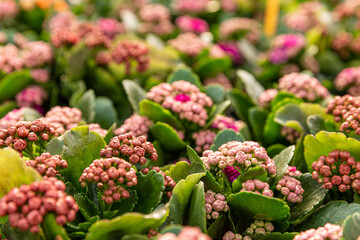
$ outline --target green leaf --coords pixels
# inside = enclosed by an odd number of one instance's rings
[[[285,202],[281,200],[276,198],[272,198],[251,192],[240,192],[235,194],[231,194],[227,199],[230,207],[233,213],[241,215],[245,215],[248,217],[270,221],[282,220],[282,219],[286,218],[289,213],[290,208]]]
[[[207,230],[207,233],[211,238],[216,239],[221,239],[222,236],[218,236],[221,234],[221,230],[222,230],[226,222],[226,216],[225,214],[221,214],[209,227]]]
[[[243,83],[245,87],[246,92],[251,98],[254,102],[257,102],[258,98],[262,92],[264,92],[265,89],[264,88],[255,78],[252,74],[246,71],[242,70],[237,70],[236,73],[236,75],[240,78]]]
[[[33,121],[42,117],[42,116],[39,112],[32,108],[25,107],[23,110],[23,116],[25,121]]]
[[[181,140],[177,132],[169,125],[165,123],[161,122],[157,122],[151,127],[151,131],[156,140],[164,147],[164,149],[172,151],[175,150],[179,150],[183,149],[188,145],[183,141]]]
[[[262,141],[263,135],[263,131],[266,121],[267,114],[264,110],[259,108],[260,107],[251,107],[249,110],[249,123],[253,133],[257,141]]]
[[[81,126],[79,127],[73,128],[65,135],[64,139],[64,143],[62,155],[62,158],[67,160],[68,167],[60,171],[62,176],[68,181],[72,182],[77,189],[81,189],[79,179],[84,169],[90,165],[94,160],[100,158],[99,154],[101,149],[105,148],[105,142],[98,133],[90,132],[88,126]]]
[[[202,57],[201,59],[194,64],[194,70],[195,70],[197,74],[203,78],[211,77],[215,76],[220,73],[226,72],[231,66],[231,59],[227,57],[223,58],[216,58]]]
[[[252,239],[255,240],[293,240],[294,238],[298,233],[292,233],[284,232],[286,233],[273,232],[269,232],[265,234],[257,233],[251,236]]]
[[[206,214],[204,206],[205,204],[205,195],[204,184],[201,180],[195,188],[191,196],[190,203],[187,213],[187,217],[184,221],[184,225],[194,226],[198,226],[202,231],[202,232],[206,233]]]
[[[227,100],[215,106],[215,110],[211,113],[208,119],[206,126],[206,128],[210,126],[217,116],[225,111],[231,103],[230,100]]]
[[[147,174],[145,175],[140,172],[136,172],[138,183],[133,189],[137,192],[138,200],[137,204],[134,209],[134,211],[139,212],[146,214],[152,212],[157,206],[161,200],[161,198],[165,189],[164,182],[164,177],[159,173],[153,170],[152,170]]]
[[[134,111],[139,112],[139,104],[142,100],[146,99],[146,93],[135,81],[129,80],[124,80],[122,83],[128,97],[128,99]]]
[[[360,235],[360,213],[356,213],[352,215],[346,220],[346,221],[344,225],[343,232],[343,234],[344,240],[357,240]]]
[[[269,146],[266,150],[268,154],[269,157],[272,158],[279,154],[280,152],[286,148],[286,146],[282,144],[274,144],[270,146]]]
[[[27,240],[42,240],[39,235],[40,234],[33,234],[29,231],[21,231],[20,229],[16,228],[12,228],[9,223],[9,222],[4,223],[6,224],[1,224],[1,233],[2,233],[6,236],[1,235],[5,240],[5,237],[8,239],[13,239],[18,240],[16,239]]]
[[[339,133],[320,131],[315,136],[311,135],[307,135],[305,138],[304,143],[305,150],[304,153],[309,172],[313,171],[311,167],[313,162],[318,161],[319,157],[323,155],[328,155],[332,151],[337,149],[341,150],[345,150],[350,152],[351,156],[355,158],[356,161],[360,161],[360,151],[359,153],[360,146],[360,142],[352,138],[347,138],[343,133]]]
[[[114,123],[108,130],[106,136],[105,134],[104,141],[107,143],[105,144],[109,144],[109,143],[114,136],[115,138],[115,136],[114,132],[116,127],[116,123]]]
[[[274,160],[276,167],[277,171],[276,172],[276,176],[277,180],[280,179],[287,169],[290,162],[294,154],[295,146],[293,145],[283,150],[277,155],[272,159]]]
[[[234,89],[228,92],[228,94],[229,99],[230,99],[235,112],[240,119],[246,122],[248,122],[248,112],[250,108],[255,106],[251,99],[248,98],[243,92],[238,89]]]
[[[186,178],[179,181],[173,190],[171,200],[170,198],[170,203],[169,207],[170,211],[169,216],[167,221],[171,224],[183,224],[184,219],[193,189],[195,186],[205,174],[206,173],[194,173],[196,174],[188,175]]]
[[[114,212],[113,216],[107,218],[109,219],[123,214],[128,212],[132,212],[135,206],[138,202],[138,199],[137,192],[132,190],[129,190],[130,194],[130,196],[129,198],[121,199],[120,201],[112,203],[111,210],[109,213]],[[105,213],[107,212],[104,212],[104,216],[105,218]]]
[[[0,102],[2,102],[5,100],[13,98],[15,95],[26,87],[33,83],[34,81],[30,75],[30,73],[28,69],[24,70],[16,71],[6,75],[5,77],[0,80]]]
[[[91,226],[85,240],[99,240],[97,239],[107,240],[120,239],[124,236],[130,234],[147,234],[150,229],[154,229],[160,226],[165,220],[168,214],[168,210],[165,206],[155,211],[150,214],[145,215],[140,213],[133,212],[124,214],[111,220],[102,220],[95,223]]]
[[[85,195],[77,193],[77,194],[74,195],[74,198],[79,207],[79,210],[82,214],[87,222],[93,223],[99,220],[99,217],[100,213],[93,201],[92,201]]]
[[[64,141],[64,140],[66,133],[58,137],[54,138],[49,142],[47,143],[46,148],[47,152],[48,152],[53,155],[61,155],[63,151]]]
[[[20,157],[18,152],[12,149],[8,148],[6,149],[0,149],[0,198],[1,198],[10,191],[13,187],[19,187],[24,184],[29,184],[35,181],[40,181],[41,177],[35,169],[30,167],[26,167],[24,160]]]
[[[126,235],[120,240],[148,240],[150,239],[146,236],[148,235],[132,234],[130,235]]]
[[[17,104],[13,101],[7,101],[3,102],[0,106],[0,118],[2,118],[9,112],[16,108],[17,108]]]
[[[177,184],[181,179],[185,179],[187,176],[189,172],[191,167],[189,163],[185,161],[180,161],[170,167],[170,175]]]
[[[309,128],[311,134],[315,134],[319,132],[320,131],[325,129],[325,123],[324,119],[317,115],[311,115],[313,116],[309,116],[306,121]]]
[[[262,167],[258,166],[260,167],[252,167],[250,168],[245,172],[240,175],[238,179],[242,181],[240,182],[244,182],[248,180],[258,179],[262,181],[266,181],[267,174],[266,170]]]
[[[95,101],[95,104],[94,109],[95,113],[94,122],[100,124],[102,128],[106,129],[110,128],[113,124],[117,122],[117,113],[112,101],[109,98],[105,97],[97,97]]]
[[[344,222],[349,215],[356,213],[360,213],[360,205],[355,203],[350,204],[345,201],[332,201],[327,204],[321,208],[309,217],[306,220],[299,230],[303,231],[312,228],[316,228],[324,226],[326,223],[330,223],[339,225],[343,225]]]
[[[93,90],[89,90],[85,92],[81,97],[75,104],[73,107],[80,109],[82,113],[82,118],[88,123],[92,123],[95,116],[95,110],[94,112],[95,104],[95,95]]]
[[[167,123],[172,126],[176,128],[181,129],[181,124],[176,118],[169,110],[164,108],[159,104],[155,102],[145,99],[139,103],[139,111],[140,115],[146,116],[150,119],[155,122],[159,122],[158,121]]]
[[[199,88],[200,89],[202,89],[202,85],[200,80],[198,76],[191,71],[191,69],[185,66],[180,66],[175,69],[174,72],[169,75],[167,81],[169,82],[167,83],[172,83],[176,81],[183,80],[184,80],[193,84]]]
[[[303,198],[302,202],[298,204],[291,208],[291,213],[290,222],[297,224],[305,220],[307,215],[316,209],[323,200],[325,196],[328,191],[327,189],[323,189],[317,181],[312,179],[312,174],[307,173],[300,176],[299,181],[301,182],[301,186],[304,190]]]
[[[211,146],[211,150],[216,151],[224,144],[231,141],[238,141],[242,142],[246,140],[243,137],[243,136],[231,129],[226,129],[221,131],[216,135],[214,142],[215,143]]]
[[[89,58],[91,54],[91,49],[87,47],[83,41],[75,45],[70,51],[69,56],[67,60],[67,73],[72,76],[70,77],[75,80],[83,78],[82,77],[84,73],[85,75],[85,70],[86,62]]]
[[[56,223],[56,216],[54,213],[50,213],[45,216],[43,221],[41,225],[46,239],[55,239],[59,237],[64,240],[70,240],[64,228]]]
[[[204,164],[203,163],[202,161],[194,149],[192,148],[188,145],[187,148],[187,154],[189,159],[191,163],[195,163],[196,162]]]
[[[225,95],[225,91],[223,86],[218,84],[211,84],[205,87],[205,91],[206,95],[208,95],[212,100],[214,104],[219,104],[222,102],[223,102]]]

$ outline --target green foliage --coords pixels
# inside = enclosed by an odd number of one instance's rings
[[[219,58],[202,57],[200,60],[195,63],[194,68],[197,74],[198,74],[203,78],[211,77],[215,76],[220,73],[222,73],[228,70],[231,66],[231,59],[227,57],[223,58]]]
[[[164,149],[172,151],[173,150],[179,150],[183,149],[188,145],[183,141],[181,140],[177,132],[169,125],[165,123],[161,122],[157,122],[151,127],[151,131],[156,140],[164,147]]]
[[[293,157],[295,148],[295,146],[293,145],[283,150],[277,155],[272,159],[274,160],[276,167],[276,180],[279,180],[288,168],[288,165]]]
[[[229,99],[230,99],[235,112],[240,119],[246,122],[248,122],[248,116],[249,116],[248,112],[250,108],[255,106],[255,105],[251,99],[244,94],[241,90],[237,89],[234,89],[228,92],[228,94]]]
[[[225,92],[224,87],[218,84],[211,84],[205,87],[205,92],[212,100],[214,104],[219,104],[224,101],[225,96]]]
[[[16,94],[26,87],[34,82],[34,81],[30,75],[30,71],[26,69],[27,70],[22,70],[13,72],[6,75],[4,78],[0,79],[0,101],[2,102],[5,100],[13,98]]]
[[[346,220],[346,221],[344,225],[343,232],[343,234],[344,240],[357,240],[360,235],[360,213],[356,213],[352,215]]]
[[[105,97],[97,97],[95,101],[94,110],[95,111],[94,122],[99,124],[102,128],[106,129],[110,128],[113,124],[117,122],[117,113],[112,101],[109,98]]]
[[[218,150],[220,146],[228,142],[233,141],[238,141],[242,142],[246,140],[244,138],[240,133],[236,133],[234,130],[230,129],[226,129],[221,131],[216,135],[214,142],[215,143],[211,146],[211,150],[216,151]]]
[[[200,90],[202,89],[202,85],[200,80],[198,76],[197,75],[193,73],[191,69],[185,66],[180,66],[176,68],[173,73],[170,74],[167,79],[168,83],[172,83],[176,81],[183,80],[184,80],[191,83],[192,84],[196,85]]]
[[[205,204],[205,193],[204,184],[201,180],[195,188],[192,193],[188,209],[187,210],[186,218],[184,221],[184,225],[195,226],[199,226],[202,231],[202,232],[206,233],[206,214],[204,206]]]
[[[71,100],[70,101],[71,107],[74,107],[80,109],[82,113],[82,117],[87,123],[91,123],[94,119],[95,115],[94,107],[95,109],[95,98],[96,98],[95,94],[93,90],[89,90],[82,94],[81,92],[77,92],[73,95]],[[78,97],[75,95],[79,93]]]
[[[146,99],[146,93],[135,81],[129,80],[123,80],[122,83],[128,97],[128,99],[134,111],[139,112],[139,104],[142,100]]]

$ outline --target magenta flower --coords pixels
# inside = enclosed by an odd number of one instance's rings
[[[231,182],[235,181],[238,177],[239,176],[241,175],[239,171],[234,167],[227,167],[223,169],[223,171],[227,177],[230,182]]]
[[[244,59],[240,50],[237,46],[235,42],[221,42],[217,44],[232,60],[234,64],[238,65],[244,62]]]
[[[197,18],[189,16],[181,16],[176,19],[176,25],[184,32],[192,32],[200,34],[201,33],[208,31],[209,27],[207,22],[204,20],[200,18]]]
[[[177,95],[174,99],[177,101],[182,102],[187,102],[191,100],[191,98],[185,94],[181,94]]]

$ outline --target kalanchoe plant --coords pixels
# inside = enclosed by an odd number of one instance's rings
[[[58,173],[59,175],[59,169],[63,169],[67,167],[68,165],[66,160],[62,159],[61,155],[54,155],[54,156],[49,153],[45,152],[35,158],[35,160],[29,160],[25,161],[26,166],[32,167],[36,169],[42,176],[51,177],[55,177]]]

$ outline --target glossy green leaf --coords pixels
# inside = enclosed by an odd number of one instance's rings
[[[255,240],[293,240],[294,238],[298,233],[290,233],[286,232],[286,233],[273,232],[269,232],[264,235],[264,234],[257,233],[251,236],[252,239]]]
[[[117,122],[117,113],[112,101],[109,98],[105,97],[97,97],[95,101],[94,110],[95,111],[94,122],[100,124],[102,128],[106,129],[110,128],[113,124]]]
[[[179,181],[173,190],[171,200],[170,198],[170,203],[169,207],[170,211],[169,216],[167,221],[171,224],[183,224],[184,219],[190,199],[193,189],[195,186],[205,174],[206,173],[194,173],[196,174],[188,175],[186,178]]]
[[[2,118],[9,112],[16,108],[17,108],[17,104],[13,101],[7,101],[3,102],[0,106],[0,118]]]
[[[162,145],[164,149],[172,151],[175,150],[179,150],[183,149],[188,145],[183,141],[181,140],[178,134],[171,126],[166,123],[160,122],[158,122],[151,126],[151,131],[156,140]]]
[[[32,108],[25,107],[24,109],[23,107],[23,116],[25,121],[33,121],[42,117],[42,115],[36,110]]]
[[[246,92],[251,98],[254,102],[257,102],[258,99],[261,94],[265,90],[263,86],[258,82],[252,74],[244,70],[238,70],[237,69],[236,74],[241,80],[245,87]]]
[[[105,134],[104,141],[107,143],[105,144],[109,144],[109,143],[114,136],[115,138],[115,136],[114,132],[116,128],[116,123],[114,123],[108,130],[106,136]]]
[[[241,91],[237,89],[234,89],[229,92],[228,91],[228,96],[231,101],[233,107],[235,112],[240,119],[246,122],[248,122],[248,112],[250,108],[255,106],[251,99],[250,99]]]
[[[315,180],[312,179],[312,174],[307,173],[300,176],[299,180],[304,191],[303,198],[302,202],[297,204],[291,208],[291,216],[290,221],[297,224],[305,220],[306,216],[310,213],[315,210],[318,205],[323,201],[328,190],[322,188],[320,184]]]
[[[280,179],[287,169],[288,167],[288,165],[293,157],[295,148],[295,146],[293,145],[283,150],[277,155],[272,159],[274,160],[276,167],[277,171],[276,172],[276,176],[277,180]]]
[[[34,82],[34,81],[30,75],[30,73],[28,69],[24,70],[16,71],[6,75],[5,77],[0,80],[0,101],[2,102],[5,100],[13,98],[16,94],[26,87]]]
[[[205,87],[205,92],[212,100],[214,104],[219,104],[222,102],[223,102],[225,95],[225,91],[223,86],[218,84],[211,84]]]
[[[234,130],[230,129],[226,129],[221,131],[216,135],[214,142],[215,143],[211,146],[211,150],[216,151],[224,144],[231,141],[238,141],[242,142],[245,141],[245,140],[241,134],[235,132]]]
[[[79,207],[79,210],[84,217],[87,222],[93,223],[99,220],[100,211],[97,208],[93,201],[92,201],[85,195],[77,193],[77,194],[74,195],[74,198]]]
[[[67,168],[60,170],[61,174],[66,180],[71,182],[77,189],[81,188],[79,181],[79,179],[84,169],[90,165],[94,160],[100,158],[99,154],[101,149],[105,148],[105,142],[98,133],[90,132],[88,126],[81,126],[79,127],[73,128],[65,135],[64,140],[64,144],[63,149],[62,158],[67,160],[68,166]]]
[[[235,194],[231,194],[227,199],[231,210],[234,214],[245,215],[248,217],[252,217],[256,219],[260,219],[270,221],[282,220],[282,219],[286,218],[289,213],[290,208],[285,202],[281,200],[276,198],[272,198],[251,192],[240,192]]]
[[[357,240],[360,235],[360,213],[356,213],[352,215],[346,220],[346,221],[344,225],[343,232],[343,234],[344,240]]]
[[[192,163],[198,162],[199,163],[203,163],[199,156],[198,155],[195,150],[188,145],[187,148],[187,154],[190,161]]]
[[[249,123],[256,140],[261,141],[262,141],[263,133],[263,129],[265,125],[267,114],[266,112],[258,107],[251,107],[249,110]]]
[[[321,208],[309,217],[306,220],[301,226],[300,230],[303,231],[312,228],[316,228],[324,226],[326,223],[330,223],[339,225],[343,225],[346,218],[355,213],[360,213],[360,205],[355,203],[350,203],[350,204],[345,201],[332,201],[327,204]]]
[[[222,73],[228,70],[231,66],[231,62],[230,58],[227,57],[223,58],[217,58],[201,57],[199,61],[195,63],[194,68],[197,74],[203,78],[216,76],[217,74]]]
[[[82,113],[82,118],[88,123],[89,123],[93,122],[95,115],[95,110],[94,112],[95,104],[95,94],[93,90],[87,90],[74,105],[73,107],[80,109]]]
[[[124,238],[123,236],[121,240],[148,240],[150,239],[146,236],[148,235],[132,234],[130,235],[125,235]]]
[[[184,161],[180,161],[175,164],[176,165],[171,165],[170,170],[170,175],[176,183],[180,181],[181,179],[185,179],[189,173],[191,166],[188,162]]]
[[[68,59],[67,60],[68,65],[67,72],[74,80],[81,79],[85,71],[86,62],[89,58],[91,54],[91,49],[87,47],[83,41],[81,41],[72,48],[71,48]]]
[[[206,233],[206,214],[204,206],[205,204],[205,193],[204,184],[201,180],[197,185],[193,191],[192,196],[191,194],[190,204],[187,211],[187,216],[185,220],[184,221],[184,225],[195,226],[199,227],[202,231],[202,232]]]
[[[269,157],[272,158],[279,154],[280,152],[286,148],[286,146],[282,144],[274,144],[272,145],[267,148],[266,149],[267,152]]]
[[[146,93],[135,81],[131,80],[124,80],[122,83],[128,97],[128,99],[134,111],[139,112],[139,104],[142,100],[146,99]]]
[[[221,239],[222,236],[220,236],[221,232],[221,231],[226,223],[226,216],[225,214],[221,214],[208,228],[207,230],[207,234],[214,239]]]
[[[167,123],[172,126],[176,128],[181,128],[181,124],[180,123],[176,118],[169,110],[164,108],[159,104],[155,102],[145,99],[146,100],[142,100],[139,104],[139,111],[140,115],[146,116],[150,119],[155,122],[159,122],[158,121]]]
[[[266,181],[267,175],[267,171],[262,167],[252,167],[247,170],[247,171],[242,173],[238,178],[242,182],[246,182],[244,181],[258,179],[262,181]]]
[[[307,121],[307,127],[308,125],[311,134],[315,134],[320,131],[323,130],[325,130],[325,123],[324,119],[317,115],[312,115],[308,117],[307,118],[306,123]]]
[[[129,190],[130,194],[130,197],[128,198],[122,199],[118,202],[115,202],[112,204],[110,213],[113,212],[114,212],[113,216],[108,219],[118,216],[128,212],[132,212],[134,209],[134,208],[138,202],[138,199],[137,192],[133,190]],[[105,218],[105,213],[107,212],[104,212],[104,216]]]
[[[199,89],[202,89],[202,85],[200,80],[198,76],[197,75],[193,73],[191,69],[185,66],[180,66],[175,69],[174,72],[169,75],[167,81],[169,82],[167,83],[172,83],[176,81],[183,80],[184,80],[191,83],[192,84],[196,85]]]
[[[46,239],[55,239],[59,237],[64,240],[70,240],[64,228],[56,223],[56,215],[53,213],[48,213],[44,218],[44,219],[41,225]]]
[[[349,152],[356,160],[356,161],[360,161],[360,151],[359,153],[360,146],[360,142],[357,140],[352,138],[348,138],[342,133],[338,133],[321,131],[314,135],[306,135],[304,142],[304,154],[308,169],[311,173],[313,171],[311,167],[312,163],[318,160],[320,156],[327,155],[332,151],[337,149],[341,150],[345,150]]]
[[[207,121],[206,127],[209,127],[218,115],[223,113],[230,105],[231,104],[230,100],[226,100],[219,104],[215,106],[215,107],[214,111],[212,111]]]
[[[159,173],[151,169],[148,174],[145,175],[140,172],[137,172],[138,183],[133,189],[137,192],[138,200],[137,204],[134,209],[135,212],[140,212],[146,214],[152,212],[157,206],[161,200],[161,198],[165,189],[164,182],[164,177]]]
[[[53,155],[61,155],[62,153],[64,144],[64,140],[66,133],[58,137],[54,138],[49,142],[47,143],[46,148],[47,152],[48,152]]]
[[[107,240],[120,239],[124,236],[130,234],[147,234],[150,229],[154,229],[160,226],[165,220],[168,214],[168,210],[165,206],[155,211],[150,214],[145,215],[140,213],[132,212],[124,214],[111,220],[102,220],[95,223],[91,226],[85,240],[100,240],[98,239]]]

